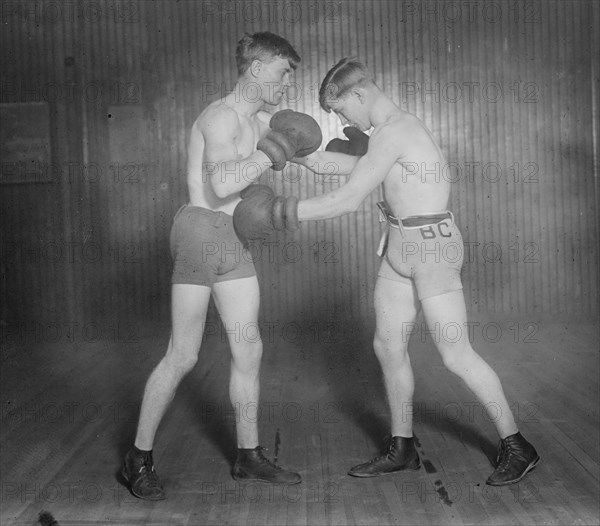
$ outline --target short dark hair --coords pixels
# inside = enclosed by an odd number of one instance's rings
[[[236,52],[236,62],[239,76],[246,72],[254,60],[259,60],[267,62],[271,60],[275,57],[280,57],[288,60],[292,68],[296,69],[301,60],[300,57],[290,43],[284,38],[269,32],[259,32],[252,35],[246,34],[241,38],[237,45]]]
[[[348,91],[356,86],[363,86],[369,83],[374,83],[371,74],[365,65],[356,57],[347,57],[340,60],[326,75],[321,85],[319,92],[319,101],[322,108],[329,113],[331,109],[328,101],[343,98]]]

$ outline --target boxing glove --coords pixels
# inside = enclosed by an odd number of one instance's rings
[[[331,140],[327,145],[325,149],[326,151],[343,153],[348,155],[357,156],[361,156],[365,155],[368,149],[369,136],[358,129],[354,127],[346,127],[343,131],[346,136],[350,140],[345,140],[337,138]]]
[[[249,186],[240,193],[242,200],[235,208],[233,216],[233,223],[236,234],[246,248],[249,241],[266,239],[274,230],[284,230],[293,231],[300,227],[297,214],[298,199],[294,197],[275,196],[273,190],[266,185],[254,184]]]
[[[295,157],[303,157],[317,150],[322,142],[322,133],[318,124],[311,116],[288,109],[279,111],[273,115],[270,121],[270,130],[265,137],[260,140],[257,145],[257,150],[263,151],[271,160],[273,169],[278,171],[283,170],[287,161]]]

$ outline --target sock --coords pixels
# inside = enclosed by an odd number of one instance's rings
[[[135,453],[139,455],[145,456],[149,454],[152,454],[152,450],[142,450],[133,445],[133,447],[132,448]]]

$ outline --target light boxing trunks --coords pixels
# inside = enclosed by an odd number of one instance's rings
[[[419,300],[463,289],[460,274],[464,256],[464,248],[462,236],[454,221],[453,214],[449,211],[438,213],[404,217],[399,219],[390,214],[384,201],[378,203],[381,222],[386,222],[386,227],[380,242],[378,253],[383,259],[378,276],[415,287]]]

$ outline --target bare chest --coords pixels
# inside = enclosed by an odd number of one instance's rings
[[[239,153],[242,158],[246,157],[255,151],[257,143],[263,132],[263,125],[256,119],[248,119],[244,118],[240,120],[240,131],[236,139],[236,146]]]

